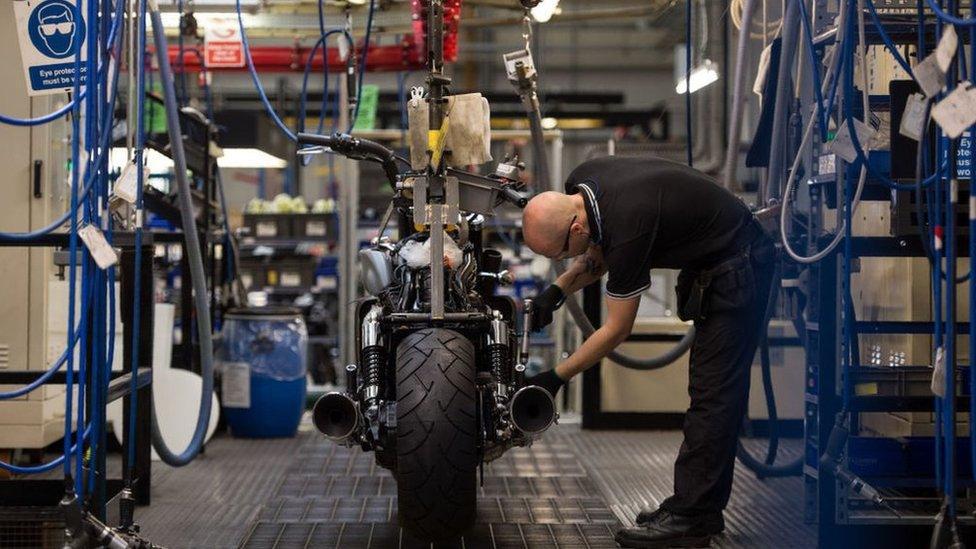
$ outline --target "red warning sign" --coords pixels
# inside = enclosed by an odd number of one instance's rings
[[[239,68],[245,65],[243,46],[239,30],[238,22],[234,19],[225,20],[214,20],[205,28],[205,59],[207,68]]]

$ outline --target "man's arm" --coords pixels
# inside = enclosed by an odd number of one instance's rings
[[[582,344],[577,351],[556,367],[556,374],[563,380],[568,380],[597,362],[611,352],[626,339],[631,332],[640,302],[640,295],[627,299],[607,299],[607,318],[605,323],[588,338]]]
[[[605,274],[607,270],[601,249],[597,246],[591,245],[584,254],[576,258],[570,266],[555,282],[565,295],[569,295],[599,280]]]

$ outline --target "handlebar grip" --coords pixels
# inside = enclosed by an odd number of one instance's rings
[[[528,201],[529,200],[517,192],[510,187],[503,187],[500,191],[503,198],[521,209],[525,207]]]
[[[297,134],[297,142],[301,145],[314,145],[332,148],[336,143],[338,141],[336,137],[301,132]]]

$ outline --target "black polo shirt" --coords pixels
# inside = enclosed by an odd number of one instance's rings
[[[650,269],[655,268],[685,269],[707,267],[735,252],[735,247],[750,226],[751,212],[741,200],[710,177],[682,164],[659,158],[605,157],[584,162],[570,174],[566,182],[566,193],[583,193],[593,242],[601,246],[609,274],[606,290],[609,297],[624,299],[638,295],[650,286]]]

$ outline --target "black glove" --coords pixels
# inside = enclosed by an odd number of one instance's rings
[[[548,288],[534,298],[532,302],[531,320],[532,324],[532,331],[540,331],[551,323],[553,318],[553,312],[561,307],[565,299],[565,295],[560,287],[552,283]]]
[[[566,384],[556,373],[554,369],[550,369],[525,379],[525,386],[536,385],[546,390],[554,399],[560,388]]]

